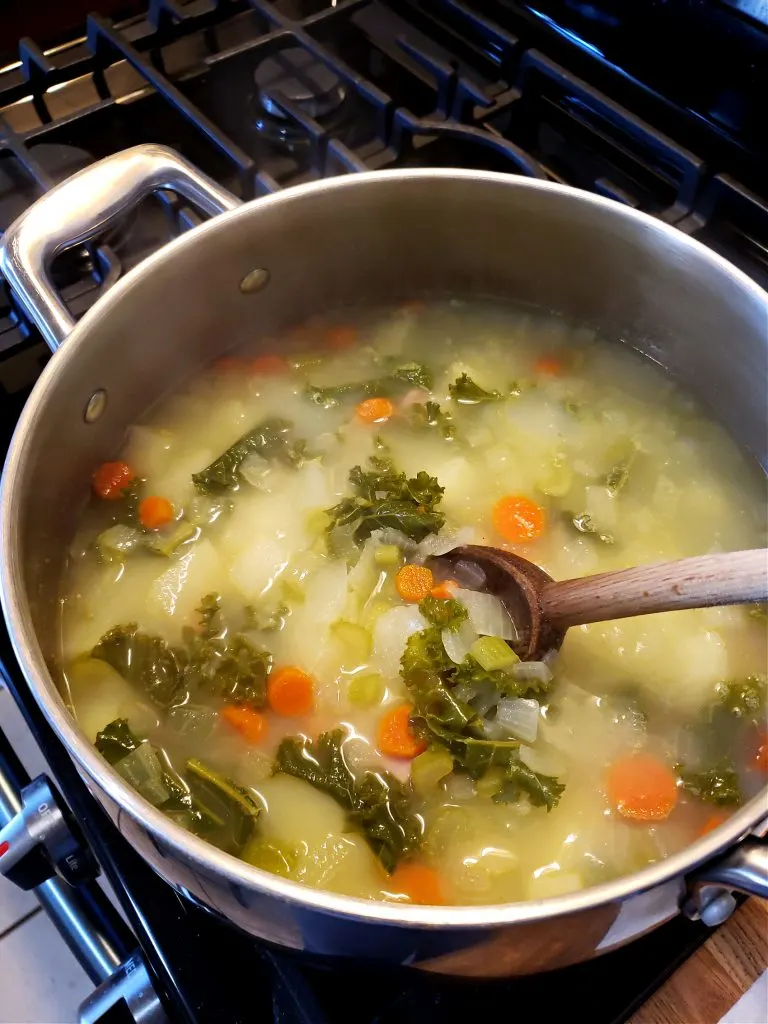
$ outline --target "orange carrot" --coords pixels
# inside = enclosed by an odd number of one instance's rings
[[[559,376],[563,373],[564,367],[563,360],[553,353],[543,355],[536,359],[534,365],[534,369],[537,373],[549,376]]]
[[[525,496],[517,495],[508,495],[500,499],[494,506],[492,512],[492,518],[495,529],[508,541],[522,543],[536,539],[544,533],[546,522],[544,509]]]
[[[667,819],[677,801],[678,788],[676,776],[668,766],[649,754],[639,753],[614,762],[609,769],[607,777],[607,790],[609,798],[615,808],[623,817],[643,821],[654,821]]]
[[[356,407],[356,414],[359,421],[368,424],[378,424],[387,420],[394,414],[394,405],[387,397],[373,397],[360,402]]]
[[[355,346],[357,339],[357,329],[351,325],[337,325],[327,329],[325,333],[325,343],[328,348],[339,351],[345,350]]]
[[[764,773],[768,773],[768,730],[763,730],[759,735],[757,748],[752,767],[756,770]]]
[[[249,743],[256,744],[264,740],[267,724],[265,715],[244,705],[236,704],[228,704],[221,710],[221,718],[235,731],[242,735]]]
[[[150,496],[143,499],[140,503],[138,509],[139,520],[145,528],[155,530],[172,521],[174,517],[174,507],[168,499],[160,496]]]
[[[413,709],[410,704],[401,704],[386,710],[379,723],[377,733],[377,745],[382,754],[395,758],[412,759],[425,750],[429,744],[413,735],[410,726],[410,719]]]
[[[276,354],[264,354],[254,358],[250,364],[250,369],[253,373],[263,375],[278,375],[287,371],[289,367],[287,360]]]
[[[386,886],[391,893],[406,895],[411,903],[423,905],[444,905],[446,900],[443,894],[441,882],[438,873],[425,865],[414,862],[407,862],[399,865],[390,877]]]
[[[429,596],[434,584],[434,578],[430,569],[424,566],[412,564],[405,564],[397,573],[395,577],[395,586],[399,595],[404,601],[416,603]]]
[[[717,828],[727,819],[727,815],[723,812],[719,812],[709,817],[705,824],[700,829],[697,834],[701,838]]]
[[[309,714],[314,708],[314,690],[312,677],[296,666],[289,666],[274,670],[270,675],[267,682],[267,696],[269,707],[278,714],[288,717],[295,717]]]
[[[238,374],[247,371],[247,362],[243,359],[230,356],[225,356],[215,360],[212,364],[212,368],[214,372],[221,374]]]
[[[459,586],[456,580],[451,579],[447,579],[432,587],[430,592],[430,596],[440,599],[449,599],[453,597],[455,589]]]
[[[121,498],[125,489],[135,478],[134,470],[126,463],[121,461],[104,462],[93,474],[92,482],[93,490],[99,497],[109,500],[116,500]]]

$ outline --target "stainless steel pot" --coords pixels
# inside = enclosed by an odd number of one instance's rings
[[[764,791],[718,829],[681,853],[630,877],[561,898],[512,905],[432,908],[374,903],[312,890],[255,869],[185,832],[138,796],[111,770],[78,730],[56,685],[58,587],[63,559],[88,490],[91,468],[118,450],[127,426],[192,370],[232,346],[328,307],[434,292],[495,294],[566,314],[635,346],[662,365],[705,403],[738,441],[766,464],[765,382],[768,363],[768,295],[718,255],[659,221],[602,198],[547,182],[463,170],[416,170],[363,174],[312,183],[243,205],[167,148],[145,145],[103,160],[48,192],[7,231],[0,254],[0,266],[15,294],[53,349],[67,342],[48,364],[24,410],[7,459],[2,487],[2,601],[16,654],[40,706],[75,759],[89,786],[128,839],[165,879],[258,937],[316,953],[372,957],[438,972],[482,976],[527,973],[586,959],[639,936],[681,910],[716,924],[733,909],[732,889],[768,895],[768,849],[757,836],[768,809]],[[49,264],[58,251],[96,236],[149,192],[171,189],[215,217],[162,249],[119,281],[76,326],[50,283]]]

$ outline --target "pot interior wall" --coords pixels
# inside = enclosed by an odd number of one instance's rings
[[[358,177],[257,202],[213,223],[139,270],[124,290],[108,295],[57,356],[25,451],[15,508],[28,593],[38,638],[48,660],[56,650],[55,608],[62,560],[76,527],[93,466],[117,452],[128,426],[200,364],[242,342],[267,335],[314,312],[346,304],[381,303],[419,294],[488,294],[560,312],[617,340],[625,340],[662,364],[714,413],[737,440],[765,462],[766,303],[727,274],[716,258],[690,246],[686,239],[582,194],[548,190],[511,177],[436,177],[428,172],[411,176]],[[270,284],[259,294],[241,294],[238,282],[257,266],[270,270]],[[100,387],[108,393],[107,411],[95,424],[85,424],[83,414],[90,395]]]

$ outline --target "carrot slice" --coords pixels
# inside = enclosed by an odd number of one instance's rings
[[[325,333],[325,341],[326,347],[334,350],[341,351],[354,347],[358,339],[357,329],[351,325],[337,325],[327,329]]]
[[[360,402],[356,407],[356,414],[359,421],[368,424],[377,424],[388,420],[394,413],[394,405],[387,397],[373,397]]]
[[[609,798],[615,808],[623,817],[643,821],[655,821],[667,819],[676,804],[678,792],[677,778],[668,766],[649,754],[639,753],[614,762],[609,769],[607,777],[607,790]]]
[[[126,463],[121,461],[104,462],[93,474],[92,482],[93,490],[99,497],[109,500],[116,500],[121,498],[125,489],[135,478],[134,470]]]
[[[288,666],[276,670],[271,673],[267,682],[267,699],[271,709],[282,716],[295,717],[309,714],[314,708],[314,690],[312,677],[296,666]]]
[[[174,507],[168,499],[160,496],[148,496],[141,501],[138,508],[139,519],[144,528],[155,530],[172,521],[174,517]]]
[[[284,373],[289,369],[289,365],[286,359],[276,354],[264,354],[254,358],[250,364],[250,368],[253,373],[264,375],[278,375]]]
[[[409,704],[401,704],[386,710],[379,722],[377,733],[377,745],[382,754],[395,758],[412,759],[425,750],[429,744],[412,734],[409,720],[414,708]]]
[[[543,355],[536,359],[534,366],[534,371],[542,375],[553,376],[560,376],[564,370],[564,366],[563,361],[556,355],[551,353]]]
[[[447,579],[432,587],[430,592],[430,596],[440,599],[450,599],[454,596],[454,592],[458,585],[457,581],[451,579]]]
[[[240,734],[250,743],[257,744],[264,739],[267,727],[265,715],[244,705],[234,704],[228,704],[221,710],[221,717],[227,725]]]
[[[727,819],[727,814],[720,812],[709,817],[708,819],[698,832],[698,837],[702,837],[706,835],[717,828]]]
[[[398,572],[395,577],[395,587],[400,597],[405,601],[416,603],[429,596],[434,584],[434,578],[431,570],[425,566],[410,564],[406,564]]]
[[[527,497],[519,495],[508,495],[500,499],[493,507],[492,516],[494,527],[508,541],[522,543],[536,539],[544,533],[546,524],[545,510],[540,506]]]
[[[411,903],[436,906],[445,904],[446,900],[443,893],[440,877],[437,872],[425,865],[414,862],[407,862],[399,865],[390,877],[387,884],[387,889],[393,893],[406,895]]]

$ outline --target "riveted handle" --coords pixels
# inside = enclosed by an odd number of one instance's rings
[[[213,215],[237,208],[241,201],[170,148],[150,144],[134,147],[107,157],[87,167],[47,192],[10,225],[0,244],[0,270],[24,310],[37,327],[51,349],[55,350],[75,326],[75,322],[51,282],[49,269],[54,257],[64,249],[96,238],[151,192],[167,190],[178,194],[207,214]]]

